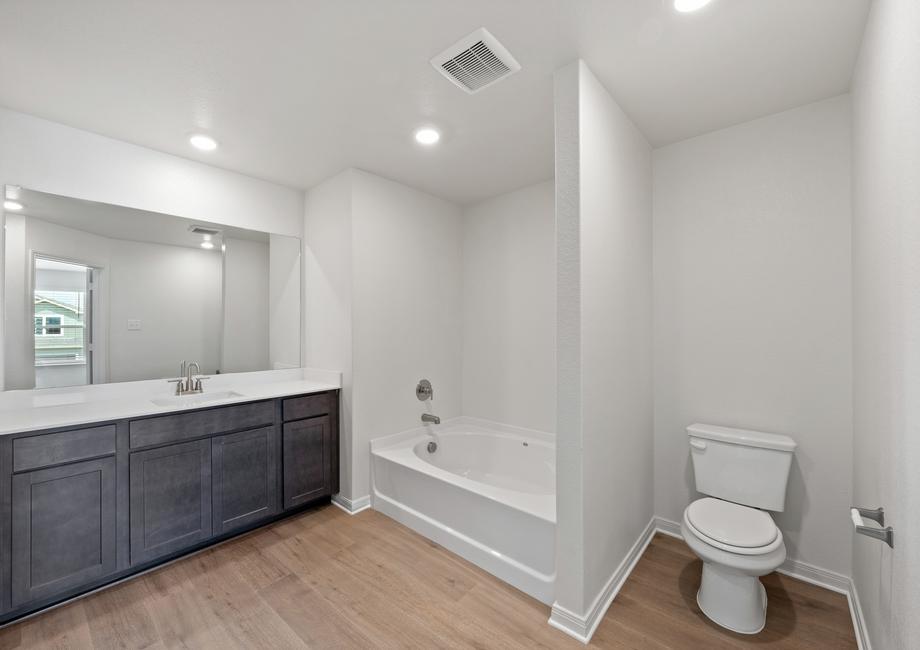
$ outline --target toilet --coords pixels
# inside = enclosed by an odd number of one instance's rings
[[[786,551],[782,535],[768,511],[783,512],[787,482],[796,443],[788,436],[695,423],[687,428],[697,491],[706,496],[691,503],[684,511],[681,528],[685,542],[703,562],[701,585],[697,594],[698,605],[705,615],[718,624],[737,633],[756,634],[764,628],[768,598],[759,577],[777,569],[785,561]]]

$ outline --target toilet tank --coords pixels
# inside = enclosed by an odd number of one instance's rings
[[[771,511],[783,511],[788,478],[796,443],[788,436],[703,424],[693,424],[687,428],[695,477],[696,489],[703,494],[748,506]]]

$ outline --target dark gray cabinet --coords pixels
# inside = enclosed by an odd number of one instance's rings
[[[284,423],[283,428],[283,505],[285,509],[293,508],[327,494],[331,494],[332,478],[332,422],[329,415]]]
[[[10,434],[0,440],[0,625],[130,575],[156,564],[286,515],[332,495],[338,488],[338,391],[329,391],[159,414],[146,417]]]
[[[208,539],[212,532],[211,509],[211,439],[171,445],[130,454],[130,564],[135,566],[195,545]]]
[[[212,438],[212,483],[213,533],[217,535],[250,525],[278,513],[278,509],[276,427],[264,428]]]
[[[32,601],[50,597],[113,573],[116,568],[116,503],[115,460],[114,456],[17,474],[12,477],[12,519],[11,523],[12,543],[11,591],[13,608],[19,607]]]

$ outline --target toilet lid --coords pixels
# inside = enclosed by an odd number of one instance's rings
[[[767,546],[775,541],[779,533],[777,528],[771,517],[766,512],[726,501],[707,497],[695,501],[687,508],[686,515],[689,521],[697,531],[710,538],[725,545],[743,548],[755,548]]]

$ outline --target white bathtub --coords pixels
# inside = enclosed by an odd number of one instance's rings
[[[373,507],[474,563],[496,576],[545,603],[553,603],[555,571],[555,438],[550,434],[463,417],[435,426],[426,426],[371,441]],[[437,442],[437,450],[430,454],[426,448],[431,441]]]

